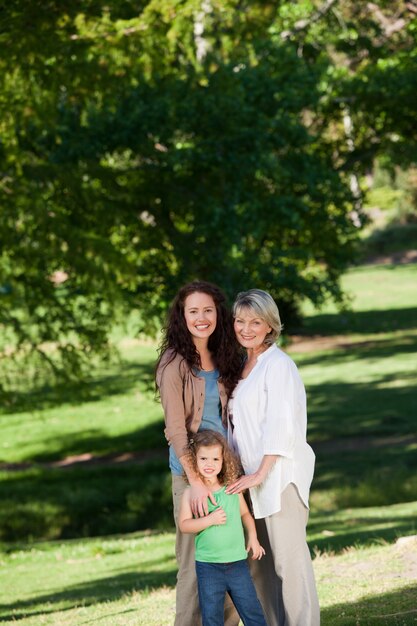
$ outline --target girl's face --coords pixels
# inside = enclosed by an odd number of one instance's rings
[[[221,471],[223,462],[222,447],[219,445],[214,445],[210,446],[201,446],[198,450],[196,456],[198,470],[202,477],[207,479],[217,477]]]
[[[253,310],[248,308],[242,308],[234,320],[234,329],[238,341],[244,348],[256,350],[263,347],[266,336],[272,330],[265,320],[257,316]]]
[[[213,333],[216,327],[217,319],[217,310],[213,299],[210,295],[200,292],[196,292],[187,296],[184,303],[184,315],[187,327],[192,336],[194,343],[198,342],[199,340],[206,339]]]

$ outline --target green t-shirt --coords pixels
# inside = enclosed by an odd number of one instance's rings
[[[205,529],[196,535],[195,542],[196,560],[201,562],[222,563],[229,563],[247,559],[244,534],[240,512],[240,505],[238,493],[229,495],[225,493],[226,486],[213,493],[217,506],[213,505],[209,499],[208,504],[209,513],[221,506],[225,511],[227,519],[226,524],[211,526]]]

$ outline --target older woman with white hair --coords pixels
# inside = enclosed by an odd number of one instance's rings
[[[310,487],[314,471],[315,455],[306,440],[307,421],[305,389],[295,363],[275,343],[281,332],[281,321],[276,303],[267,292],[257,289],[238,294],[233,309],[235,334],[239,342],[246,350],[247,356],[240,380],[229,403],[229,442],[239,454],[245,474],[227,488],[227,493],[240,493],[249,489],[259,540],[266,550],[267,557],[255,565],[253,573],[255,583],[269,626],[319,626],[320,613],[312,563],[306,539]]]

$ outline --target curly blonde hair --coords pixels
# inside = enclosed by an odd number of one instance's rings
[[[197,466],[197,452],[203,446],[211,447],[212,446],[217,446],[221,447],[223,460],[221,470],[217,478],[221,484],[228,484],[234,481],[243,474],[242,467],[239,460],[229,446],[225,438],[218,432],[211,430],[204,430],[192,435],[189,439],[189,450],[188,454],[191,466],[195,473],[199,473]]]

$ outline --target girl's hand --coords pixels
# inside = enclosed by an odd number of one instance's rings
[[[232,494],[241,493],[250,488],[255,487],[261,484],[262,480],[257,473],[242,476],[233,483],[228,486],[226,490],[226,494]]]
[[[222,507],[220,507],[213,511],[209,514],[209,517],[212,521],[212,525],[222,525],[226,524],[227,518],[226,514]]]
[[[260,545],[258,540],[256,539],[249,539],[246,549],[247,553],[249,554],[252,549],[252,560],[259,560],[265,555],[265,551],[263,547]]]
[[[218,505],[213,495],[209,489],[202,483],[195,483],[190,486],[190,504],[192,513],[195,518],[202,517],[208,515],[208,505],[207,501],[209,497],[211,501],[214,505]]]

